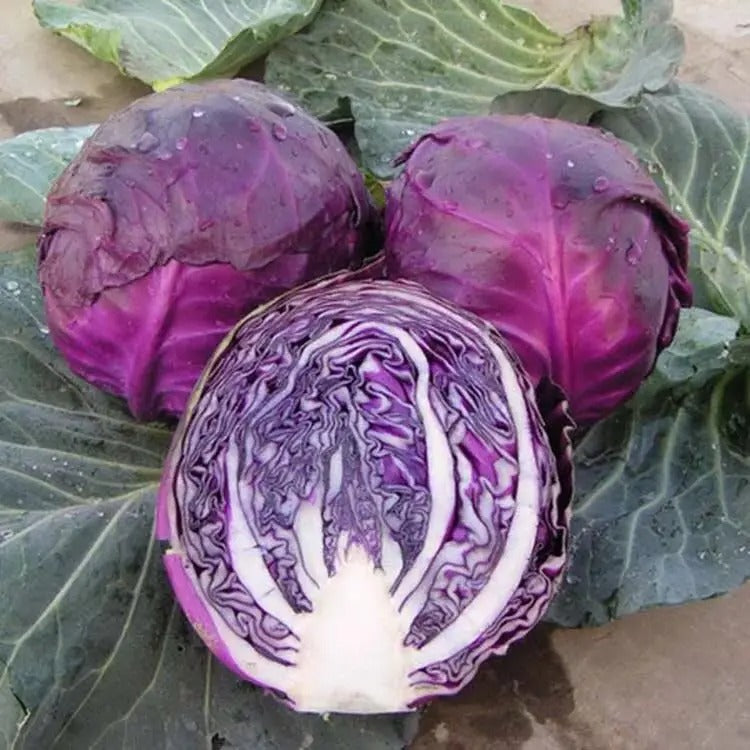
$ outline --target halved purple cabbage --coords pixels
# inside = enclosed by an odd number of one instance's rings
[[[513,346],[534,382],[548,376],[567,393],[573,418],[583,424],[601,419],[630,397],[654,366],[657,353],[672,341],[681,307],[691,304],[691,288],[687,278],[687,225],[669,209],[659,189],[626,146],[595,129],[556,120],[498,115],[450,119],[436,126],[401,157],[405,168],[388,190],[386,210],[386,260],[388,277],[410,279],[494,324]]]
[[[410,282],[352,281],[349,275],[292,291],[244,319],[221,344],[198,384],[176,434],[160,486],[156,535],[169,543],[164,559],[174,592],[193,626],[216,656],[243,678],[264,686],[298,711],[391,712],[410,709],[433,697],[458,692],[490,654],[501,654],[540,620],[560,582],[566,558],[571,482],[569,420],[559,393],[549,386],[539,391],[544,420],[519,361],[492,327]]]
[[[179,414],[212,351],[233,324],[254,307],[300,284],[359,264],[363,256],[362,240],[373,210],[362,178],[337,137],[318,121],[263,86],[243,79],[180,86],[143,98],[104,122],[54,185],[48,199],[39,250],[39,273],[51,335],[75,373],[100,387],[125,397],[134,416],[148,419],[159,413]]]

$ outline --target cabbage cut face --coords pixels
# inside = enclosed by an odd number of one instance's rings
[[[108,119],[92,136],[49,193],[39,251],[39,274],[51,336],[74,372],[95,385],[125,398],[134,416],[147,419],[162,413],[179,415],[210,354],[232,325],[256,306],[304,282],[358,265],[363,256],[363,241],[372,211],[366,188],[354,164],[335,135],[314,118],[260,84],[238,79],[180,86],[145,97]]]
[[[540,619],[557,588],[565,562],[571,478],[566,418],[562,404],[545,405],[546,429],[532,390],[514,355],[491,327],[408,282],[346,280],[320,283],[285,295],[238,325],[219,348],[196,389],[176,435],[160,488],[157,535],[169,543],[164,561],[176,595],[194,627],[217,657],[242,677],[265,686],[298,711],[370,713],[407,710],[432,697],[454,693],[467,683],[487,656],[502,653]]]
[[[691,304],[691,288],[687,278],[687,225],[669,209],[661,192],[627,147],[595,129],[556,120],[501,115],[450,119],[436,126],[401,157],[405,168],[389,188],[386,210],[386,256],[388,277],[410,279],[492,323],[510,342],[534,383],[549,377],[567,393],[572,416],[581,424],[590,424],[610,414],[634,393],[653,367],[659,351],[672,341],[681,307]]]

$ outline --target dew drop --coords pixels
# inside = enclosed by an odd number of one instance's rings
[[[283,100],[279,100],[271,103],[268,106],[269,111],[281,117],[287,118],[293,116],[296,111],[295,107],[291,104]]]
[[[274,137],[277,141],[282,141],[286,140],[288,133],[287,128],[281,123],[274,123],[272,126],[272,133]]]
[[[141,136],[136,144],[136,149],[142,153],[146,153],[151,151],[159,145],[160,141],[155,135],[149,132],[144,132]]]
[[[609,187],[609,180],[606,176],[602,176],[597,177],[594,181],[593,186],[593,190],[598,193],[605,192]]]
[[[564,209],[570,204],[570,195],[566,187],[558,186],[552,190],[552,204],[555,209]]]
[[[435,176],[433,172],[426,170],[420,170],[415,177],[415,182],[418,187],[422,189],[426,190],[432,187],[434,180]]]
[[[49,328],[46,326],[41,325],[43,326],[39,326],[38,330],[44,335],[48,335],[49,333]]]
[[[178,151],[182,151],[187,147],[188,143],[188,139],[186,137],[182,137],[178,139],[177,140],[175,146]]]
[[[202,117],[205,113],[204,110],[200,109],[196,109],[192,112],[193,117],[198,118]]]
[[[488,15],[486,11],[484,10],[483,10],[479,12],[479,19],[483,22],[487,20]]]
[[[629,265],[634,266],[640,261],[643,253],[643,249],[641,245],[635,241],[631,241],[629,244],[625,254],[626,261]]]
[[[572,168],[575,166],[575,162],[574,161],[569,159],[570,160],[567,160],[566,164],[568,168]]]
[[[19,288],[19,283],[15,281],[11,280],[7,282],[6,282],[5,286],[7,290],[12,292],[18,290]]]

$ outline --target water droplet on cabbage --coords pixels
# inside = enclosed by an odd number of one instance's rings
[[[563,186],[556,186],[552,191],[551,200],[552,198],[552,205],[557,209],[564,209],[569,205],[571,198],[570,194],[567,188]]]
[[[277,141],[282,141],[286,140],[288,133],[287,128],[281,123],[274,123],[272,126],[272,133],[274,137]]]
[[[426,170],[420,170],[415,176],[415,181],[418,187],[425,189],[429,189],[432,185],[434,181],[434,173],[430,171]]]
[[[198,118],[202,117],[205,114],[204,110],[200,109],[195,109],[192,114],[193,114],[193,117]]]
[[[634,266],[639,262],[643,254],[643,249],[640,243],[635,241],[631,241],[628,246],[625,253],[625,258],[627,263]]]
[[[609,180],[606,176],[602,176],[597,177],[594,181],[593,186],[593,190],[598,193],[606,191],[609,187]]]
[[[158,146],[160,142],[158,137],[149,132],[144,132],[136,143],[136,149],[142,153],[146,153],[152,150]]]
[[[279,116],[286,118],[293,116],[296,111],[295,107],[290,103],[283,100],[280,100],[269,103],[268,107],[269,111]]]

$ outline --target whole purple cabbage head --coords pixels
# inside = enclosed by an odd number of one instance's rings
[[[671,342],[681,307],[691,304],[691,290],[687,277],[687,225],[669,210],[659,189],[628,148],[595,129],[558,120],[498,115],[447,120],[422,137],[400,158],[405,167],[388,191],[386,211],[386,260],[388,277],[411,279],[494,324],[513,346],[534,382],[548,376],[567,393],[573,418],[584,425],[602,418],[631,396],[653,368],[658,351]]]
[[[48,198],[39,250],[39,273],[51,335],[74,372],[100,387],[125,398],[134,416],[147,419],[160,413],[180,414],[202,369],[218,342],[245,313],[288,289],[330,273],[358,265],[363,255],[362,241],[373,212],[363,180],[337,137],[317,120],[263,86],[243,79],[181,86],[142,98],[101,125],[55,184]]]
[[[540,620],[561,580],[566,556],[571,478],[569,424],[563,402],[548,388],[538,401],[514,354],[491,326],[407,281],[352,281],[349,277],[294,290],[244,319],[218,347],[184,413],[165,466],[157,513],[157,536],[169,543],[164,560],[174,591],[190,621],[214,654],[242,678],[261,684],[298,711],[371,713],[408,710],[431,698],[457,692],[490,654],[501,654]]]

